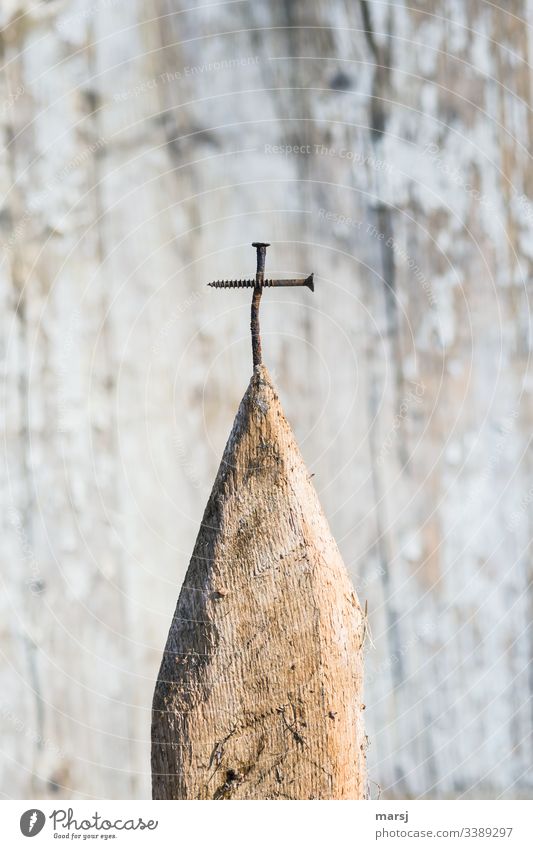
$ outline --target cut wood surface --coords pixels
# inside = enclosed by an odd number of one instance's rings
[[[364,639],[364,616],[266,368],[258,365],[242,401],[211,493],[171,626],[154,697],[152,739],[153,798],[161,799],[357,799],[365,797],[365,739],[362,720],[362,647]]]

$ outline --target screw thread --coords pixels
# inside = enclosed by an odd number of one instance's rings
[[[207,285],[214,288],[255,288],[256,284],[256,281],[251,279],[241,279],[239,280],[219,280],[211,282]],[[273,285],[274,281],[271,279],[264,279],[262,282],[262,287],[268,287]]]

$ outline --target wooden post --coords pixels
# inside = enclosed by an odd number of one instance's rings
[[[360,799],[366,796],[365,743],[362,715],[364,616],[266,368],[258,365],[242,401],[214,484],[172,622],[154,695],[152,730],[152,778],[154,799]]]

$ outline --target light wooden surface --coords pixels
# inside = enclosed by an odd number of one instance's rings
[[[362,611],[266,367],[257,365],[236,417],[208,503],[170,628],[154,695],[152,735],[152,778],[154,799],[361,799],[367,796],[363,715],[363,647],[366,629]]]
[[[532,269],[531,54],[530,4],[441,0],[422,4],[323,2],[226,3],[185,11],[186,4],[129,0],[40,3],[6,0],[0,11],[2,62],[0,117],[5,145],[0,161],[1,196],[2,404],[5,432],[2,490],[1,790],[7,797],[149,797],[150,702],[169,624],[227,436],[250,375],[248,294],[212,292],[203,285],[212,278],[249,276],[255,269],[252,240],[271,241],[266,274],[315,274],[316,292],[266,292],[262,305],[264,356],[361,602],[368,601],[372,641],[366,655],[366,720],[371,791],[389,796],[527,796],[532,791],[528,663],[531,655],[531,364],[530,286]]]

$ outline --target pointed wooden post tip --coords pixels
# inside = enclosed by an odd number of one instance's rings
[[[361,710],[362,700],[364,617],[266,366],[257,365],[240,405],[204,515],[171,625],[154,696],[152,734],[153,797],[159,799],[358,799],[366,796],[365,741]]]

